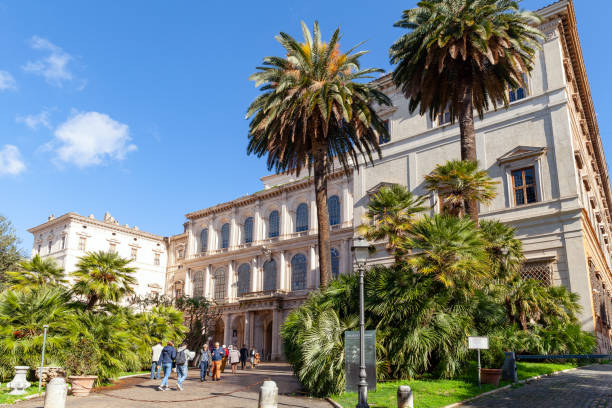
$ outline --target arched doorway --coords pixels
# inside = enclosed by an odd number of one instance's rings
[[[244,320],[244,316],[239,316],[241,317],[234,318],[232,322],[231,343],[236,347],[240,348],[244,342],[244,326],[245,328]]]
[[[272,326],[273,322],[271,320],[266,326],[264,339],[265,338],[263,354],[263,358],[267,361],[271,361],[272,343]]]
[[[225,327],[224,323],[222,319],[218,319],[215,323],[214,330],[214,332],[212,336],[213,340],[213,342],[219,342],[221,346],[222,345],[224,341],[224,335]]]

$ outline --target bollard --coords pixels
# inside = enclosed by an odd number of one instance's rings
[[[513,352],[505,352],[505,359],[502,368],[502,379],[505,380],[511,381],[514,383],[518,382],[517,371],[515,353]]]
[[[410,387],[406,385],[398,386],[397,397],[397,408],[413,408],[413,396],[412,391]]]
[[[46,388],[45,397],[44,408],[65,408],[67,395],[67,385],[63,377],[55,377],[47,384]]]
[[[277,408],[278,398],[278,389],[274,381],[266,380],[263,384],[260,389],[259,398],[258,408]]]

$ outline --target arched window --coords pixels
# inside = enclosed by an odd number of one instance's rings
[[[220,268],[215,271],[214,276],[214,298],[218,300],[220,299],[224,299],[226,294],[225,275],[225,270],[222,268]]]
[[[201,231],[201,250],[202,252],[206,252],[208,247],[208,228],[206,228]]]
[[[250,275],[251,277],[250,269],[250,265],[246,263],[240,266],[238,270],[238,283],[237,287],[238,291],[238,295],[239,297],[249,292],[250,284]]]
[[[308,231],[308,207],[304,202],[298,205],[296,212],[296,232]]]
[[[328,201],[329,221],[330,225],[336,225],[340,224],[340,202],[338,196],[334,194],[334,196],[329,197]]]
[[[302,290],[306,288],[307,266],[307,261],[306,257],[302,254],[297,254],[292,258],[291,263],[291,284],[292,290]]]
[[[244,241],[246,243],[252,243],[253,241],[253,225],[254,221],[253,217],[249,217],[245,220],[244,227],[244,232],[245,236]]]
[[[270,213],[268,223],[269,231],[268,236],[269,238],[278,237],[279,235],[279,212],[275,210]]]
[[[194,298],[199,297],[203,297],[204,295],[204,275],[203,271],[198,271],[194,273],[193,282],[193,293],[192,295]]]
[[[331,259],[332,277],[336,279],[339,275],[340,271],[340,261],[339,252],[336,248],[332,248],[330,252],[331,252]]]
[[[229,223],[225,223],[222,227],[221,230],[221,248],[227,248],[229,247],[230,227]]]
[[[276,262],[273,260],[269,260],[264,263],[263,268],[264,275],[263,278],[263,291],[271,291],[276,289]]]

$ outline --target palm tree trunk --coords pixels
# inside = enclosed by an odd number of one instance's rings
[[[477,161],[476,152],[475,138],[474,117],[473,112],[474,108],[473,103],[473,89],[471,83],[464,86],[459,106],[459,116],[461,160]],[[474,200],[466,200],[464,204],[466,212],[475,223],[478,223],[478,203]]]
[[[327,198],[327,173],[328,163],[327,150],[322,146],[313,149],[314,169],[314,176],[315,196],[317,212],[318,238],[319,265],[320,275],[320,288],[326,287],[331,279],[330,237],[329,218]]]
[[[94,293],[92,293],[89,298],[86,306],[86,310],[90,310],[94,307],[98,300],[98,296]]]

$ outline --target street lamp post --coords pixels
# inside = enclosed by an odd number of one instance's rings
[[[49,327],[49,325],[44,325],[43,328],[44,328],[43,345],[42,351],[41,364],[39,374],[38,392],[40,395],[41,389],[41,387],[43,379],[43,371],[45,355],[46,341],[47,335],[47,331]]]
[[[367,401],[367,378],[365,356],[365,339],[364,304],[364,278],[365,268],[369,252],[369,243],[361,237],[360,237],[355,240],[351,250],[353,251],[354,257],[359,273],[359,288],[360,328],[360,369],[359,376],[360,380],[358,386],[358,403],[356,408],[369,408]]]

